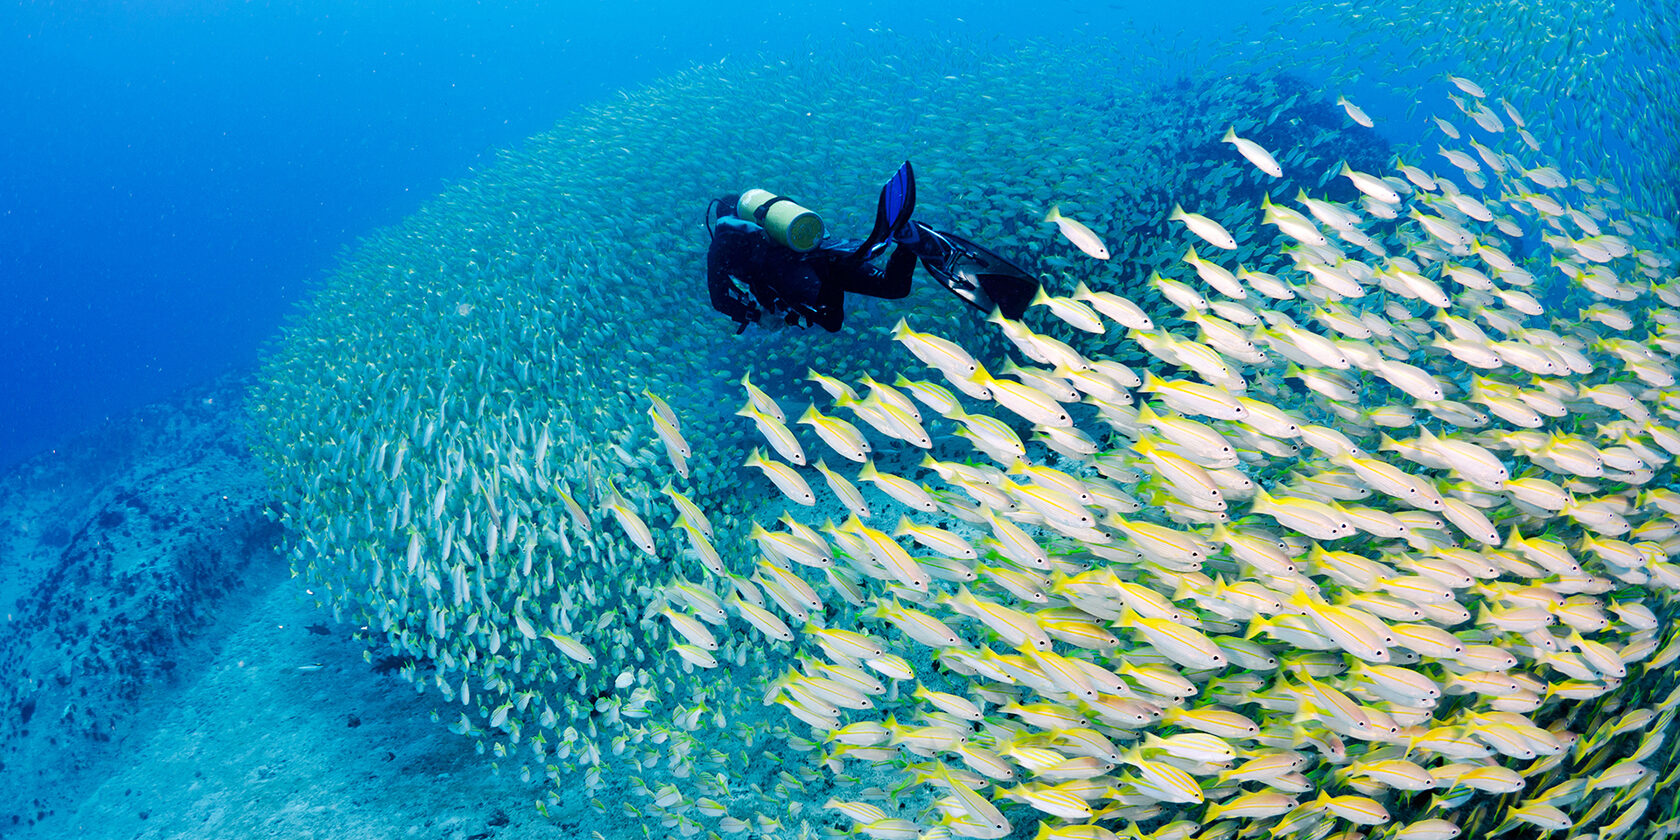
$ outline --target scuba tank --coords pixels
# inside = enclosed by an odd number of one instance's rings
[[[774,241],[797,252],[807,252],[815,248],[823,238],[824,228],[821,217],[787,198],[762,189],[750,189],[740,195],[736,205],[736,216],[756,221]]]

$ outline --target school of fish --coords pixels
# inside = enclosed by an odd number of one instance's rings
[[[1456,139],[1472,123],[1480,130],[1522,133],[1528,129],[1498,112],[1499,98],[1523,104],[1524,116],[1545,124],[1549,130],[1534,139],[1567,171],[1614,171],[1616,181],[1649,213],[1672,220],[1680,213],[1680,193],[1673,188],[1672,172],[1680,171],[1680,144],[1673,144],[1675,109],[1666,103],[1680,102],[1680,75],[1674,72],[1680,33],[1680,9],[1664,1],[1641,7],[1650,14],[1625,15],[1629,8],[1608,0],[1577,2],[1498,2],[1466,4],[1444,0],[1402,0],[1385,4],[1379,15],[1358,4],[1326,0],[1289,4],[1274,34],[1287,31],[1292,37],[1265,39],[1260,46],[1285,67],[1307,62],[1323,68],[1335,86],[1352,84],[1363,76],[1413,106],[1394,118],[1425,119],[1443,141]],[[1416,110],[1424,101],[1415,75],[1381,71],[1386,68],[1432,68],[1495,91],[1489,98],[1456,89],[1450,92],[1464,103],[1462,110],[1425,114]]]
[[[1372,118],[1346,97],[1334,104],[1254,78],[1246,99],[1222,82],[1197,103],[1208,132],[1182,141],[1226,156],[1195,181],[1159,172],[1172,195],[1147,194],[1132,155],[1162,139],[1121,139],[1123,114],[1070,92],[1021,108],[1028,92],[1073,89],[1114,52],[1070,56],[904,45],[822,66],[702,67],[584,115],[364,242],[286,328],[252,402],[292,560],[314,595],[438,703],[436,718],[532,785],[536,808],[555,815],[587,804],[596,832],[659,831],[669,836],[1110,839],[1238,838],[1666,837],[1680,835],[1675,599],[1680,586],[1680,493],[1672,488],[1680,445],[1680,294],[1672,229],[1597,174],[1575,177],[1489,76],[1445,80],[1456,132],[1429,154],[1330,159],[1284,140],[1332,112],[1355,132]],[[685,218],[708,197],[762,182],[802,198],[855,190],[830,227],[866,228],[881,161],[916,158],[924,211],[1034,264],[1046,286],[1022,322],[980,317],[937,289],[894,303],[853,302],[838,336],[756,331],[737,341],[702,300],[704,234]],[[753,120],[796,123],[804,137],[857,137],[849,149],[720,143]],[[878,90],[910,64],[938,67],[897,99],[811,102],[813,79]],[[1005,160],[978,139],[1002,130],[1022,139]],[[702,147],[707,168],[664,150]]]

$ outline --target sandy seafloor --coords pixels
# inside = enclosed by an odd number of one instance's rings
[[[406,838],[587,837],[595,817],[582,802],[552,823],[533,810],[534,790],[511,774],[494,775],[469,742],[428,719],[440,700],[368,665],[352,630],[319,609],[274,549],[280,533],[261,513],[264,502],[260,469],[243,446],[239,402],[245,383],[230,378],[113,422],[0,474],[0,609],[6,622],[0,650],[0,838]]]

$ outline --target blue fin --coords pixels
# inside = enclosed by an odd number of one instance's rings
[[[881,189],[874,226],[870,234],[853,253],[854,259],[867,260],[878,255],[885,248],[888,241],[911,242],[917,238],[915,227],[909,223],[915,204],[915,181],[911,163],[907,160]]]

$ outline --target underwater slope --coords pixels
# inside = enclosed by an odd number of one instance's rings
[[[294,561],[343,620],[372,625],[445,722],[505,771],[547,786],[538,809],[596,808],[603,830],[621,815],[650,817],[679,833],[857,831],[876,837],[1029,834],[1101,838],[1132,823],[1160,836],[1317,833],[1384,824],[1415,838],[1583,827],[1625,834],[1648,812],[1669,824],[1671,690],[1672,494],[1672,237],[1596,175],[1566,172],[1542,152],[1516,106],[1486,103],[1485,79],[1451,81],[1477,133],[1433,156],[1367,157],[1327,120],[1370,121],[1275,80],[1189,85],[1163,104],[1152,85],[1105,90],[1112,53],[980,55],[921,46],[914,56],[693,72],[546,135],[361,248],[288,329],[253,400]],[[918,159],[930,217],[1031,261],[1054,297],[997,336],[949,300],[921,295],[909,326],[954,340],[997,378],[971,376],[963,354],[900,330],[893,349],[885,311],[863,307],[839,336],[768,334],[734,341],[698,295],[703,240],[677,209],[756,182],[796,196],[870,193],[881,160]],[[1091,261],[1037,222],[1051,202],[1108,237],[1116,259]],[[868,437],[872,464],[850,448],[784,433],[810,404]],[[1229,127],[1275,154],[1280,181],[1218,138]],[[741,124],[798,125],[755,147],[734,142]],[[835,379],[796,383],[806,364]],[[749,366],[760,393],[731,384]]]
[[[265,516],[267,493],[244,441],[242,399],[247,383],[230,378],[192,390],[77,437],[61,450],[31,459],[10,472],[0,492],[0,519],[10,524],[0,545],[0,592],[8,619],[0,639],[0,672],[8,676],[0,695],[5,714],[0,716],[0,830],[26,826],[72,803],[136,734],[135,713],[197,678],[205,652],[220,643],[211,629],[227,609],[285,574],[273,551],[280,530]]]
[[[10,471],[0,486],[0,520],[12,525],[0,537],[0,596],[5,602],[6,633],[0,635],[0,672],[6,675],[0,733],[0,835],[9,838],[292,838],[313,836],[389,838],[419,827],[438,837],[535,836],[567,830],[516,804],[529,797],[519,780],[487,774],[468,744],[427,721],[425,698],[393,689],[395,662],[365,662],[354,629],[323,623],[301,580],[290,577],[274,549],[280,534],[268,516],[264,477],[245,445],[242,399],[249,380],[230,377],[118,418]]]
[[[212,630],[217,642],[193,664],[195,677],[164,697],[151,697],[138,708],[132,730],[114,759],[87,773],[86,792],[28,830],[6,832],[7,838],[269,838],[330,837],[348,840],[400,837],[411,831],[439,838],[562,836],[566,823],[553,824],[522,803],[530,795],[516,778],[488,774],[468,743],[427,721],[425,699],[403,689],[386,668],[362,661],[363,644],[345,628],[322,623],[301,582],[283,574],[234,603],[226,602]]]

